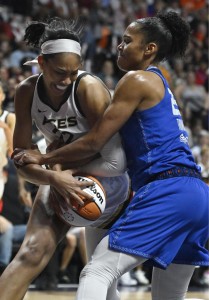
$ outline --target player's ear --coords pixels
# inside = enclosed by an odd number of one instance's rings
[[[38,57],[38,62],[41,69],[43,68],[43,57],[44,56],[40,55]]]
[[[147,43],[145,50],[145,55],[149,55],[157,52],[158,48],[157,44],[153,42],[152,42],[148,44]]]

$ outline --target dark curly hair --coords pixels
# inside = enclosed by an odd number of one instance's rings
[[[142,19],[139,19],[135,21],[138,26],[139,31],[143,33],[145,43],[154,42],[158,45],[159,49],[154,61],[155,62],[159,62],[165,59],[168,59],[172,57],[180,57],[184,56],[187,47],[189,42],[190,36],[190,27],[188,23],[183,19],[174,11],[167,12],[160,12],[155,16]]]
[[[27,27],[25,31],[24,40],[27,44],[37,48],[40,48],[43,43],[49,40],[62,39],[69,39],[74,40],[80,43],[80,35],[82,31],[82,26],[78,24],[78,20],[65,20],[58,17],[53,17],[55,18],[49,18],[46,22],[38,21],[34,21],[30,23]]]

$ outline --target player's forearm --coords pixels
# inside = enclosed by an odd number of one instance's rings
[[[64,146],[58,149],[52,151],[44,155],[42,155],[41,164],[44,164],[49,165],[58,163],[63,165],[67,163],[69,164],[71,163],[75,163],[76,161],[80,161],[85,159],[90,158],[98,152],[97,150],[92,148],[89,144],[85,143],[85,144],[80,140]]]
[[[120,175],[126,171],[126,158],[125,153],[121,145],[121,140],[119,134],[115,134],[106,144],[100,151],[101,159],[94,160],[82,168],[80,164],[80,170],[94,175],[109,177],[110,176],[116,176]],[[67,164],[72,168],[76,166],[70,165],[68,163],[75,162],[77,160],[83,159],[87,157],[92,157],[92,155],[98,151],[97,147],[92,147],[92,144],[88,143],[84,143],[82,139],[80,140],[53,151],[44,155],[44,160],[41,162],[47,164],[60,163],[63,165]]]
[[[101,157],[87,164],[82,167],[80,165],[80,173],[84,172],[90,174],[98,176],[107,177],[113,177],[121,175],[126,171],[126,156],[121,144],[121,142],[119,134],[115,134],[106,144],[100,152]]]
[[[21,176],[27,181],[37,185],[50,185],[55,171],[45,169],[38,165],[30,164],[23,167],[17,169],[18,174]]]

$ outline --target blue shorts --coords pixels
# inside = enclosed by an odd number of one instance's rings
[[[154,181],[141,188],[137,191],[129,205],[122,216],[116,221],[109,231],[109,245],[110,249],[133,255],[141,256],[147,258],[147,263],[165,269],[171,263],[187,264],[192,265],[205,266],[209,266],[209,251],[205,249],[205,245],[209,237],[209,231],[208,227],[209,219],[209,187],[199,179],[192,177],[175,177],[172,178]]]

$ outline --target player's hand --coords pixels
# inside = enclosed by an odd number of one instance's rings
[[[82,190],[89,186],[94,184],[94,182],[92,181],[84,182],[86,181],[79,181],[75,178],[72,176],[72,172],[71,170],[67,170],[65,171],[54,172],[52,178],[51,176],[51,181],[50,185],[52,185],[57,191],[63,197],[67,203],[71,205],[70,200],[72,197],[79,205],[83,206],[85,202],[81,199],[84,199],[93,200],[93,196],[92,196]]]
[[[22,166],[29,164],[35,164],[42,165],[42,154],[37,150],[33,150],[29,149],[25,150],[25,149],[16,148],[13,152],[11,156],[11,157],[14,161],[15,165],[19,167]]]

